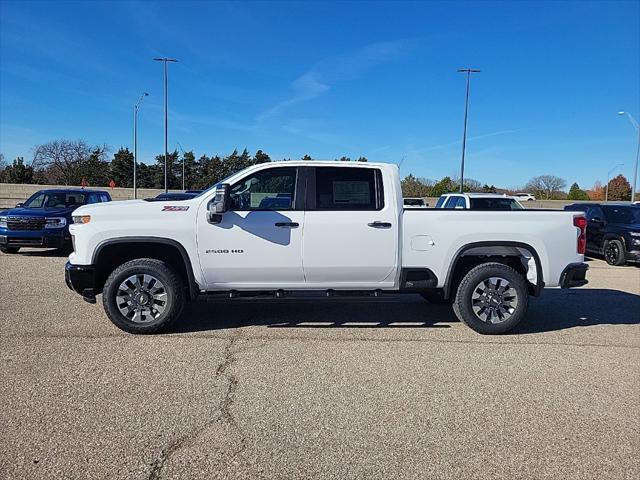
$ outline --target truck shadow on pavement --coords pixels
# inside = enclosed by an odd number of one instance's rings
[[[334,298],[330,299],[288,299],[242,298],[238,299],[208,298],[187,305],[181,319],[172,329],[172,333],[181,333],[228,329],[247,326],[262,326],[270,328],[324,328],[328,329],[345,328],[397,329],[416,328],[449,328],[458,321],[450,306],[432,305],[415,295],[391,295],[387,297],[371,299]],[[581,289],[571,290],[549,289],[544,291],[541,298],[531,298],[527,317],[510,334],[531,334],[598,325],[640,325],[640,295],[610,289]]]

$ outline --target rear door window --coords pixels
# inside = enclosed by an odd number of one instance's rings
[[[315,210],[380,210],[383,206],[382,183],[380,170],[371,168],[317,167],[315,173],[316,178],[315,187]]]

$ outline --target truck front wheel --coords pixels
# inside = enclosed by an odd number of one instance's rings
[[[510,331],[521,321],[525,314],[528,306],[528,292],[525,278],[514,269],[506,265],[498,263],[487,263],[476,266],[464,276],[457,289],[453,309],[459,320],[477,332],[483,334],[501,334]]]
[[[184,286],[179,275],[166,263],[156,259],[143,258],[129,261],[116,268],[107,278],[103,291],[103,305],[109,319],[119,328],[129,333],[142,334],[152,334],[165,330],[180,316],[185,300]]]

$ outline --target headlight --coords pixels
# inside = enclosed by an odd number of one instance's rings
[[[5,216],[0,216],[0,228],[7,228],[7,217]]]
[[[91,219],[91,215],[84,215],[80,216],[73,216],[72,219],[74,224],[84,224],[89,223]]]
[[[630,236],[635,237],[640,237],[640,232],[630,232]],[[3,217],[0,217],[0,225],[1,223],[1,218]]]
[[[61,228],[65,226],[66,226],[67,222],[66,223],[66,218],[62,217],[48,217],[50,218],[46,218],[45,227],[46,228]]]

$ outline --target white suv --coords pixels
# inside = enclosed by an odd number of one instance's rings
[[[521,192],[522,193],[517,193],[513,196],[521,201],[535,201],[536,199],[534,195],[533,194]]]
[[[436,203],[435,208],[446,209],[460,209],[483,210],[522,210],[524,207],[515,198],[507,196],[504,194],[473,193],[449,193],[441,196]]]

